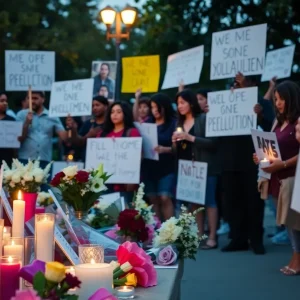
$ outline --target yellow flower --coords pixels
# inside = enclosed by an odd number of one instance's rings
[[[96,177],[101,177],[103,175],[104,171],[103,164],[101,164],[103,163],[99,164],[97,171]]]
[[[65,277],[65,266],[62,264],[58,262],[48,262],[47,264],[46,262],[45,278],[49,281],[57,283],[60,283]]]
[[[137,284],[137,278],[135,274],[133,273],[128,273],[126,277],[126,280],[125,285],[128,286],[136,286]]]

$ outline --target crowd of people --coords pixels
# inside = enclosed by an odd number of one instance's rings
[[[200,89],[195,92],[181,85],[174,99],[178,111],[173,108],[173,100],[165,94],[157,93],[150,97],[144,97],[141,90],[136,91],[136,100],[132,108],[128,103],[117,101],[111,103],[102,95],[94,95],[92,102],[92,117],[84,122],[71,117],[66,118],[65,127],[59,118],[50,118],[44,105],[45,93],[37,91],[32,91],[32,106],[33,112],[29,112],[26,102],[22,110],[18,112],[15,119],[23,122],[23,132],[20,138],[21,146],[17,153],[11,149],[0,149],[0,159],[11,163],[12,158],[17,156],[22,160],[39,158],[43,166],[52,160],[52,140],[54,131],[67,149],[73,153],[78,160],[85,161],[86,139],[94,137],[102,138],[139,137],[140,133],[133,122],[153,123],[157,125],[158,145],[154,150],[159,154],[159,161],[141,159],[141,179],[145,184],[145,192],[148,200],[152,205],[158,217],[165,221],[176,213],[176,202],[175,195],[178,163],[180,159],[203,162],[208,164],[205,210],[196,216],[200,235],[205,234],[207,221],[208,228],[208,238],[201,244],[200,249],[207,250],[218,248],[218,240],[217,229],[220,224],[229,224],[229,244],[222,248],[222,252],[243,251],[252,249],[255,254],[265,254],[263,221],[265,203],[262,199],[258,184],[258,166],[259,162],[254,150],[251,135],[207,138],[205,134],[206,115],[209,110],[207,99],[208,89]],[[297,123],[300,116],[300,88],[295,82],[285,81],[277,84],[275,78],[270,81],[269,88],[263,97],[258,97],[258,102],[253,109],[257,115],[258,125],[262,130],[275,132],[277,137],[282,159],[272,161],[270,166],[262,170],[271,174],[268,190],[277,214],[276,220],[279,229],[288,233],[293,252],[290,262],[280,270],[283,274],[291,276],[300,273],[300,214],[290,208],[292,196],[300,142],[300,127]],[[258,84],[256,77],[246,77],[239,73],[235,79],[231,89],[251,87]],[[115,184],[110,186],[108,192],[117,191],[129,196],[138,186],[130,184]],[[15,120],[7,114],[8,102],[6,94],[0,93],[0,120]],[[198,204],[186,203],[192,211],[198,208]],[[177,131],[176,127],[181,127],[183,131]]]

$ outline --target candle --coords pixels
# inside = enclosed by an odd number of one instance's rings
[[[182,127],[177,127],[176,130],[177,133],[182,133],[183,131]]]
[[[12,256],[2,256],[0,259],[0,298],[2,300],[10,300],[11,298],[15,296],[15,292],[19,289],[19,284],[20,282],[19,277],[19,273],[21,266],[19,258]]]
[[[128,286],[123,286],[115,288],[115,295],[120,299],[130,299],[134,298],[134,295],[135,291],[134,287]]]
[[[3,237],[4,223],[4,219],[0,219],[0,256],[2,256],[2,249]]]
[[[35,214],[35,251],[36,259],[41,260],[46,262],[50,262],[54,260],[54,236],[55,214],[49,214]]]
[[[100,288],[106,288],[110,292],[112,292],[113,280],[113,269],[110,264],[102,263],[94,263],[94,261],[90,261],[92,262],[88,264],[83,264],[75,265],[75,269],[76,275],[81,282],[82,282],[81,287],[78,292],[79,299],[83,300],[87,300],[92,295]]]
[[[270,161],[265,158],[264,159],[260,161],[260,166],[261,168],[265,168],[270,166]]]
[[[32,112],[32,92],[31,85],[29,85],[28,93],[29,103],[29,112]]]
[[[13,217],[12,232],[12,236],[15,237],[24,237],[24,231],[25,211],[25,201],[21,200],[21,193],[19,190],[18,195],[18,200],[14,200],[13,203]]]
[[[23,265],[24,257],[24,242],[23,238],[9,238],[4,246],[4,255],[7,256],[14,256],[19,258],[19,261],[21,261]]]
[[[45,213],[45,207],[39,206],[37,207],[36,208],[35,213],[38,214]]]
[[[78,246],[78,252],[81,265],[82,264],[91,262],[92,260],[96,263],[104,263],[104,249],[102,246],[95,244],[82,244]]]
[[[4,226],[3,233],[3,242],[5,243],[7,239],[9,239],[11,236],[11,227],[9,226]]]

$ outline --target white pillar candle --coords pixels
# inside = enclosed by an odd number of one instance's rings
[[[12,237],[20,237],[24,238],[24,228],[25,208],[25,201],[21,200],[14,200],[13,203],[13,216],[12,233]]]
[[[35,214],[35,251],[36,259],[41,260],[46,262],[50,262],[54,260],[54,235],[55,215],[53,214]]]
[[[24,255],[24,243],[23,238],[11,238],[7,240],[7,244],[5,245],[4,246],[4,256],[14,256],[19,257],[19,258],[23,265]]]
[[[88,300],[90,296],[94,294],[99,288],[106,288],[110,292],[112,292],[113,282],[113,269],[110,264],[102,263],[91,263],[89,264],[83,264],[75,265],[75,269],[76,277],[82,282],[81,287],[78,292],[79,299],[84,300]]]

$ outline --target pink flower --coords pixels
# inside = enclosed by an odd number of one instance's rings
[[[95,292],[88,300],[116,300],[118,299],[111,294],[104,288],[101,288]]]
[[[160,219],[156,216],[154,216],[155,224],[155,228],[156,230],[160,228],[161,227],[161,223]]]
[[[156,258],[156,261],[158,265],[166,266],[169,265],[176,263],[177,259],[177,254],[174,250],[171,245],[168,246],[160,249],[160,250]]]
[[[120,230],[120,228],[117,224],[114,228],[106,232],[105,235],[110,238],[114,240],[116,240],[119,236],[116,232]]]
[[[125,242],[119,247],[116,253],[118,261],[121,265],[124,263],[128,262],[134,267],[130,272],[136,274],[139,285],[143,287],[149,287],[157,285],[157,273],[149,255],[135,243]]]
[[[34,290],[27,290],[23,291],[17,291],[15,297],[11,298],[11,300],[41,300],[41,299]]]
[[[153,225],[146,225],[146,226],[148,230],[148,238],[147,243],[150,244],[151,244],[154,238],[155,233],[155,229],[154,229]]]

